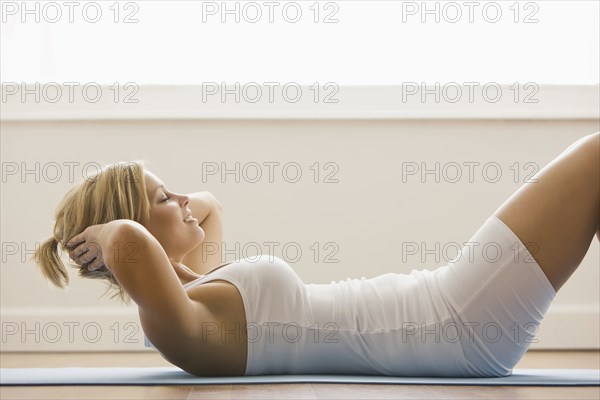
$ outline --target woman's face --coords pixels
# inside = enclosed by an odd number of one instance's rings
[[[205,233],[199,225],[197,220],[193,219],[187,222],[183,220],[192,213],[188,207],[189,197],[169,191],[158,177],[149,171],[145,171],[145,177],[147,192],[150,203],[149,220],[141,222],[146,228],[160,243],[170,259],[180,262],[183,257],[204,240]]]

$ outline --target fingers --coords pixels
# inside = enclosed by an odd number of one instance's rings
[[[73,262],[80,266],[86,267],[90,271],[94,271],[103,267],[104,263],[102,257],[93,255],[92,252],[86,249],[82,254],[76,255],[71,251],[69,252],[69,256]]]
[[[101,261],[101,251],[100,247],[96,243],[90,242],[86,242],[79,245],[74,249],[69,251],[69,257],[77,264],[83,266],[93,261],[95,259],[99,257]]]
[[[102,258],[98,257],[93,260],[93,261],[89,263],[86,267],[89,271],[94,271],[99,269],[103,267],[104,265]]]
[[[66,248],[69,255],[69,258],[75,262],[76,262],[76,258],[80,255],[77,248],[80,244],[85,242],[85,240],[81,239],[80,235],[78,234],[69,240],[66,244]],[[78,250],[81,251],[81,249]]]
[[[84,252],[83,247],[84,246],[80,246],[83,242],[78,243],[72,242],[68,242],[66,246],[67,251],[71,260],[74,260]]]
[[[66,247],[67,249],[71,250],[75,248],[80,244],[86,241],[82,238],[81,237],[80,233],[72,238],[67,242]]]
[[[88,250],[86,248],[86,250],[82,252],[79,254],[74,255],[73,260],[77,264],[82,266],[87,264],[94,260],[97,257]]]
[[[95,242],[86,240],[86,229],[85,231],[73,237],[67,242],[66,246],[70,258],[78,265],[85,267],[90,271],[94,271],[105,266],[102,257],[102,251],[99,245]]]
[[[83,265],[90,271],[94,271],[99,269],[103,267],[105,265],[100,257],[95,257],[93,260],[86,264]]]
[[[69,258],[75,263],[80,266],[86,267],[90,271],[94,271],[104,267],[104,261],[103,261],[100,247],[94,243],[81,242],[74,247],[68,250]]]
[[[73,255],[74,260],[81,257],[82,256],[92,250],[89,244],[85,243],[84,243],[75,249],[69,252]]]

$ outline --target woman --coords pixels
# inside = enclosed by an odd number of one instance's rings
[[[557,292],[582,261],[595,234],[600,238],[600,143],[599,132],[580,138],[534,176],[492,214],[448,265],[432,270],[414,270],[409,274],[388,273],[371,279],[350,279],[329,284],[304,284],[287,263],[276,257],[263,255],[255,259],[243,259],[219,266],[221,251],[207,251],[207,244],[221,244],[220,205],[208,192],[188,196],[170,192],[161,180],[139,162],[119,163],[103,169],[94,179],[84,181],[67,193],[57,212],[53,237],[44,242],[36,256],[46,277],[60,287],[68,283],[68,274],[57,253],[58,244],[67,249],[84,277],[107,279],[138,305],[140,321],[146,335],[167,361],[198,377],[273,374],[374,374],[404,376],[507,376],[532,343],[544,315]]]

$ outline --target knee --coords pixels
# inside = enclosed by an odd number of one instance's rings
[[[600,132],[595,132],[597,133],[589,134],[587,135],[582,138],[581,137],[582,145],[584,146],[593,154],[597,157],[596,158],[597,160],[600,155]]]
[[[585,166],[585,170],[589,172],[585,174],[591,178],[594,185],[593,187],[596,187],[600,179],[600,132],[586,135],[575,142],[576,147],[575,151],[579,152],[578,157]]]
[[[588,147],[588,151],[591,155],[592,161],[592,167],[596,174],[596,179],[594,184],[597,188],[598,183],[600,180],[600,132],[596,132],[596,133],[586,136],[586,146]]]

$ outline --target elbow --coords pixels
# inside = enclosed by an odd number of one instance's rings
[[[138,263],[139,251],[140,247],[150,234],[143,225],[131,220],[119,220],[114,222],[115,224],[107,234],[103,248],[103,258],[106,266],[111,270],[128,266]]]
[[[217,209],[220,211],[222,211],[222,206],[218,199],[217,198],[213,193],[207,191],[203,192],[205,193],[208,199],[210,199],[210,203],[212,204],[213,208]]]
[[[115,224],[111,228],[108,234],[109,243],[119,242],[119,244],[123,244],[129,242],[139,239],[139,237],[147,233],[147,231],[144,226],[137,222],[132,220],[126,219],[116,220],[111,222],[111,224]]]
[[[215,200],[216,206],[219,211],[222,211],[223,207],[222,209],[222,205],[215,197]]]

